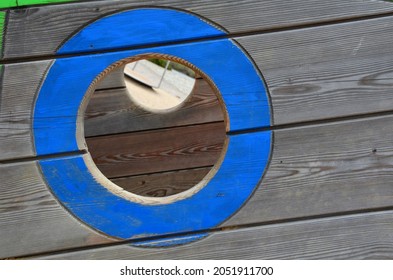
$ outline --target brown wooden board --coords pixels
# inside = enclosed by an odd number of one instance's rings
[[[217,97],[208,84],[202,79],[197,79],[195,88],[190,99],[180,108],[174,111],[163,114],[152,113],[137,107],[131,100],[126,88],[121,88],[103,91],[100,90],[93,94],[86,111],[84,128],[86,137],[101,135],[161,128],[212,122],[223,121],[224,117],[224,113],[219,104]]]
[[[393,248],[392,244],[393,234],[393,211],[379,212],[328,218],[261,226],[224,231],[215,233],[203,240],[186,245],[168,248],[152,249],[137,248],[130,245],[121,245],[63,253],[38,257],[44,259],[389,259],[393,258]]]
[[[186,190],[200,182],[202,178],[206,176],[211,169],[211,167],[207,167],[205,168],[199,168],[167,172],[145,175],[131,176],[113,179],[111,181],[129,192],[144,196],[161,197],[176,194]]]
[[[150,131],[135,133],[127,133],[119,135],[102,136],[86,139],[88,148],[95,162],[104,175],[109,178],[169,171],[210,166],[214,165],[220,156],[226,138],[225,133],[225,126],[222,121],[217,123],[205,124]]]
[[[195,13],[212,21],[223,27],[231,33],[251,32],[276,29],[338,21],[377,15],[393,12],[393,5],[387,2],[370,0],[362,1],[339,0],[327,1],[312,0],[306,1],[301,0],[291,1],[252,1],[248,0],[236,1],[217,1],[213,0],[195,1],[170,0],[160,1],[150,1],[131,0],[127,1],[102,1],[91,3],[78,3],[63,5],[33,7],[22,9],[14,9],[9,11],[9,18],[4,43],[4,58],[13,58],[54,54],[59,46],[69,37],[87,24],[107,14],[126,9],[141,7],[168,7],[187,11]]]

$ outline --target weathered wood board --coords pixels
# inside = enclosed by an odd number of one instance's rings
[[[393,192],[390,183],[393,179],[391,169],[393,165],[393,148],[391,144],[393,138],[391,126],[393,122],[391,116],[382,117],[324,125],[277,130],[274,136],[275,144],[270,165],[266,174],[253,196],[237,214],[225,222],[223,226],[235,226],[266,222],[273,223],[279,223],[284,220],[299,219],[306,219],[310,217],[326,216],[359,211],[364,212],[382,208],[391,207],[391,199]],[[6,221],[4,228],[8,228],[8,223],[16,224],[21,234],[25,233],[34,232],[34,227],[28,223],[26,230],[17,208],[10,208],[0,213]],[[44,197],[51,195],[43,180],[27,170],[36,163],[3,164],[1,168],[14,168],[20,166],[16,173],[34,177],[29,180],[38,180],[37,184],[46,189]],[[34,214],[36,221],[35,225],[43,231],[51,229],[46,223],[47,215],[46,210]],[[5,250],[2,257],[22,255],[19,248]],[[35,247],[31,248],[26,245],[23,249],[25,255],[46,251]],[[0,242],[7,242],[13,238],[12,231],[3,235]],[[32,203],[23,193],[15,193],[16,200],[28,200],[28,205]],[[51,251],[65,248],[57,244],[51,244]],[[40,205],[41,199],[34,200],[34,205]],[[29,238],[29,244],[36,244],[35,239]],[[0,176],[10,178],[2,171]],[[10,216],[17,217],[11,220],[5,218]],[[203,244],[204,240],[193,244]],[[75,244],[75,248],[84,245]]]
[[[32,108],[36,93],[40,85],[40,83],[51,63],[50,61],[39,61],[41,62],[7,65],[3,66],[2,83],[0,91],[0,152],[1,150],[0,160],[9,159],[13,158],[34,156],[31,129],[31,120]]]
[[[179,193],[187,190],[198,183],[206,176],[213,166],[210,167],[187,169],[186,170],[170,171],[159,173],[144,175],[130,176],[111,179],[111,181],[126,190],[130,192],[144,196],[161,197],[167,196]]]
[[[188,11],[204,17],[226,29],[230,33],[239,33],[272,30],[284,28],[338,21],[367,16],[376,16],[393,12],[392,4],[382,1],[357,1],[349,0],[343,1],[337,0],[326,2],[316,0],[276,1],[272,2],[243,0],[239,1],[217,1],[213,0],[197,1],[168,0],[164,1],[148,1],[130,0],[128,1],[94,1],[94,3],[71,3],[66,5],[46,6],[12,10],[8,11],[9,16],[4,46],[3,58],[14,58],[54,54],[57,48],[72,34],[82,27],[100,17],[122,10],[140,7],[169,7]],[[72,20],[69,19],[72,12]]]
[[[329,119],[391,111],[393,107],[391,84],[393,51],[391,47],[393,35],[392,31],[393,17],[314,28],[243,37],[237,39],[256,62],[263,74],[270,91],[274,125]],[[18,72],[30,67],[39,68],[43,71],[50,61],[8,64],[4,66],[3,86],[1,96],[3,105],[1,121],[4,127],[2,131],[4,144],[0,148],[6,151],[0,155],[2,160],[20,157],[34,156],[34,152],[31,147],[30,119],[33,97],[31,93],[22,98],[27,107],[19,106],[21,97],[9,98],[17,92],[28,92],[35,91],[39,86],[41,75],[37,72],[36,80],[13,82]],[[8,110],[3,106],[7,101],[14,110]],[[18,128],[12,120],[17,117],[19,121]],[[291,46],[287,48],[285,42],[294,42]],[[7,147],[8,143],[12,143],[12,150]],[[20,123],[24,124],[25,129],[20,128]],[[314,38],[311,40],[304,40],[304,38]],[[17,84],[21,88],[14,88]],[[14,134],[18,129],[18,135]]]
[[[69,214],[59,203],[53,196],[44,182],[36,162],[32,161],[12,164],[0,164],[1,183],[0,208],[0,258],[4,258],[33,253],[37,253],[45,251],[54,251],[61,248],[65,249],[70,247],[109,242],[114,241],[90,229]]]
[[[108,1],[70,3],[52,6],[36,6],[0,11],[0,258],[17,257],[83,259],[142,259],[271,258],[290,259],[331,258],[336,259],[391,258],[392,225],[393,135],[393,3],[382,1],[253,1],[249,0],[235,1]],[[55,78],[69,81],[80,79],[96,62],[97,57],[105,58],[163,52],[172,55],[178,53],[172,49],[202,49],[207,45],[213,46],[225,41],[246,52],[252,62],[250,67],[267,87],[268,105],[259,109],[270,112],[271,121],[250,120],[229,122],[236,106],[253,110],[260,104],[251,97],[255,92],[238,64],[237,75],[225,75],[229,85],[211,88],[214,79],[198,79],[195,94],[181,109],[163,116],[137,109],[126,97],[122,66],[111,72],[106,80],[98,84],[85,118],[74,114],[60,114],[75,105],[72,92],[79,87],[63,83],[70,96],[63,104],[55,104],[52,108],[37,107],[39,93],[54,66],[59,67],[71,61],[89,62]],[[50,184],[65,177],[52,171],[51,166],[59,163],[72,172],[85,167],[74,162],[90,162],[89,150],[117,185],[140,194],[174,194],[203,176],[207,180],[217,173],[208,171],[222,150],[223,138],[237,150],[224,150],[235,158],[220,175],[233,183],[226,190],[209,196],[209,202],[220,203],[236,190],[239,197],[247,192],[247,182],[254,182],[250,170],[260,170],[259,183],[255,180],[256,189],[240,209],[217,224],[196,221],[197,227],[180,227],[152,236],[149,231],[142,232],[144,242],[150,246],[172,243],[208,233],[208,237],[186,245],[164,248],[146,248],[130,246],[139,233],[130,238],[122,232],[111,235],[127,239],[123,241],[109,237],[78,213],[105,208],[102,200],[94,198],[81,203],[63,200],[62,193]],[[98,19],[110,17],[118,12],[143,7],[150,12],[158,6],[195,14],[218,26],[193,34],[182,34],[177,41],[166,41],[153,34],[141,44],[108,43],[77,46],[66,51],[61,47],[70,37]],[[50,131],[62,138],[61,129],[75,127],[77,137],[87,136],[88,149],[83,144],[45,152],[37,152],[36,130]],[[220,105],[227,99],[216,96],[217,88],[225,91],[246,81],[246,85],[234,95],[247,97],[243,102]],[[192,200],[198,192],[195,188],[178,196],[171,196],[155,209],[163,209],[174,202]],[[181,213],[191,210],[184,208],[178,211],[180,216],[166,218],[193,223],[195,217],[185,218]],[[47,119],[35,118],[37,110],[54,111]],[[140,161],[150,153],[156,158],[155,164]],[[124,197],[123,190],[107,188],[107,192]],[[86,185],[77,185],[74,194],[83,192]],[[261,152],[262,143],[271,148],[270,153]],[[160,161],[169,155],[174,160],[169,164]],[[111,164],[125,159],[122,169]],[[102,173],[91,177],[101,183]],[[247,145],[238,139],[254,139]],[[160,234],[172,234],[162,241]],[[137,149],[131,152],[124,142]],[[196,159],[188,155],[208,155]],[[156,148],[153,152],[144,149],[149,146]],[[155,204],[152,197],[146,208]],[[225,69],[232,67],[220,60]],[[199,132],[209,137],[201,140]],[[144,222],[134,217],[133,223]]]
[[[92,138],[86,138],[87,145],[92,156],[98,168],[109,178],[116,178],[131,175],[149,174],[183,169],[214,166],[222,151],[226,137],[224,122],[194,125],[164,129],[135,133],[125,133],[118,135],[101,136]]]
[[[155,250],[134,247],[130,245],[121,245],[42,256],[41,259],[153,259],[281,259],[393,259],[393,250],[391,241],[393,237],[393,215],[392,211],[378,212],[320,219],[314,219],[303,221],[251,227],[214,233],[203,241],[186,245]]]
[[[224,114],[217,97],[207,82],[202,79],[197,79],[195,87],[190,98],[185,104],[175,111],[163,114],[155,114],[142,109],[135,105],[130,99],[127,89],[123,88],[96,91],[93,95],[86,110],[85,117],[84,131],[86,137],[135,131],[140,131],[163,128],[224,121]],[[112,86],[115,79],[111,79]],[[105,78],[104,83],[107,84]],[[100,82],[99,86],[103,86]]]

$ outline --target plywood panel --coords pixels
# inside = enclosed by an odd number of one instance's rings
[[[234,1],[215,1],[211,0],[199,1],[181,1],[177,0],[155,1],[134,1],[105,1],[90,3],[81,3],[51,6],[33,7],[22,9],[11,10],[7,28],[4,52],[4,58],[10,58],[54,54],[57,48],[69,37],[88,23],[108,14],[125,9],[129,9],[141,6],[154,6],[169,7],[189,11],[206,18],[222,26],[231,33],[245,32],[266,30],[347,19],[364,16],[388,13],[393,11],[393,5],[387,2],[370,0],[364,1],[345,0],[347,1],[338,0],[326,2],[315,0],[304,1],[300,0],[292,1],[254,1],[250,0]]]

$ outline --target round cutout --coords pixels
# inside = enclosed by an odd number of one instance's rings
[[[121,62],[117,68],[104,74],[90,98],[85,111],[84,124],[85,138],[88,150],[96,166],[107,179],[132,195],[160,198],[171,197],[171,200],[188,197],[202,188],[214,174],[221,162],[226,140],[226,128],[223,109],[215,90],[208,81],[206,74],[196,74],[196,68],[186,61],[176,58],[162,58],[158,55],[149,55],[139,59],[131,58],[131,62]]]
[[[94,55],[84,55],[61,59],[55,59],[43,81],[34,105],[33,132],[35,151],[38,156],[71,152],[86,148],[83,133],[83,113],[86,99],[86,91],[94,79],[109,67],[115,67],[121,60],[149,53],[162,53],[187,60],[207,74],[211,80],[210,84],[215,86],[219,90],[225,109],[226,129],[229,133],[224,158],[218,170],[205,186],[194,195],[168,203],[148,205],[142,202],[130,200],[123,196],[124,190],[111,183],[120,190],[113,193],[107,186],[108,181],[105,177],[104,183],[91,165],[91,157],[86,155],[72,155],[56,158],[41,158],[38,163],[45,181],[56,197],[68,211],[91,228],[116,238],[126,239],[167,234],[186,231],[199,231],[184,241],[176,241],[177,245],[197,240],[204,236],[201,231],[217,226],[234,214],[248,199],[257,185],[268,163],[271,146],[272,136],[270,131],[247,133],[250,128],[270,126],[270,111],[267,91],[259,73],[250,59],[237,43],[230,39],[223,39],[186,44],[166,45],[155,47],[128,49],[118,52],[106,52]],[[178,41],[226,33],[205,20],[195,15],[175,10],[155,8],[140,8],[121,12],[98,19],[82,29],[60,47],[57,54],[66,54],[93,50],[98,51],[119,47],[151,44],[152,40],[164,42]],[[144,245],[155,246],[169,246],[175,244],[171,241],[164,241],[161,243],[146,241]],[[113,26],[117,27],[116,32],[108,32]],[[59,123],[66,116],[68,121]],[[173,32],[173,26],[179,27]],[[90,67],[79,67],[86,64]]]

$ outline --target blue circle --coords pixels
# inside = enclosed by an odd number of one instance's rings
[[[217,226],[236,212],[251,195],[261,178],[267,165],[271,148],[271,131],[242,133],[243,130],[270,126],[269,104],[265,86],[254,65],[234,42],[224,37],[225,33],[203,20],[191,14],[167,9],[137,9],[108,16],[98,20],[87,26],[75,35],[58,50],[60,54],[89,51],[102,51],[102,53],[80,55],[68,58],[60,58],[55,60],[48,73],[35,102],[33,128],[36,151],[37,155],[43,155],[78,151],[81,147],[77,140],[78,122],[78,112],[92,81],[106,69],[118,61],[143,54],[156,53],[177,57],[190,62],[208,76],[218,89],[226,107],[229,123],[228,147],[223,162],[214,177],[200,190],[192,196],[166,204],[148,205],[131,201],[116,194],[104,187],[88,167],[87,156],[80,155],[39,160],[39,163],[45,180],[61,203],[76,217],[93,228],[113,237],[126,239],[182,232],[202,231]],[[164,46],[139,48],[138,45],[146,45],[155,33],[161,34],[158,39]],[[185,40],[210,37],[211,40],[181,43]],[[110,52],[106,50],[124,46],[136,48]],[[165,42],[177,42],[165,46]]]

